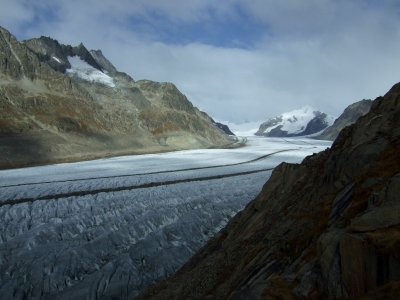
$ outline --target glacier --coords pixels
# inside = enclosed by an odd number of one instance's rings
[[[196,150],[134,156],[127,156],[74,163],[0,171],[0,214],[1,218],[0,237],[0,299],[132,299],[147,287],[174,273],[186,262],[238,212],[257,196],[275,166],[283,161],[298,163],[306,156],[331,146],[331,142],[301,138],[279,138],[249,137],[245,147],[234,149],[216,149]]]
[[[113,78],[102,72],[94,68],[84,61],[77,56],[68,56],[67,58],[71,65],[71,69],[66,69],[66,74],[71,77],[77,77],[90,82],[95,82],[100,83],[106,85],[110,87],[115,87],[115,84]],[[58,61],[59,61],[56,57],[52,57]]]

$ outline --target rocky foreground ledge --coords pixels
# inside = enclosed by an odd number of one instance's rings
[[[396,84],[386,95],[375,100],[368,114],[362,117],[354,124],[342,130],[331,149],[308,157],[300,164],[283,163],[277,167],[259,195],[203,248],[175,275],[150,288],[136,299],[338,299],[344,298],[359,299],[397,299],[400,292],[400,128],[400,84]]]

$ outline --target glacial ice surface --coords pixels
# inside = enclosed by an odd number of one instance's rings
[[[174,273],[239,211],[258,194],[275,166],[284,161],[296,163],[301,161],[305,156],[328,148],[332,142],[297,138],[286,139],[249,137],[247,146],[239,149],[221,149],[182,151],[169,153],[121,157],[76,163],[0,171],[0,298],[7,299],[132,299],[148,286]]]

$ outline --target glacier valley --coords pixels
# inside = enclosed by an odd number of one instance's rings
[[[174,273],[236,214],[258,195],[274,168],[283,161],[299,164],[305,156],[330,148],[332,142],[303,138],[269,138],[248,136],[246,146],[234,149],[216,149],[181,151],[158,154],[119,157],[84,162],[0,171],[0,299],[132,299],[148,286]]]

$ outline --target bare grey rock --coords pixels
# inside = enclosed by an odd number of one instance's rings
[[[390,179],[387,185],[382,190],[371,195],[374,200],[369,202],[372,203],[365,213],[355,218],[351,221],[351,227],[353,231],[360,232],[372,231],[380,228],[384,228],[399,224],[400,224],[400,201],[397,195],[400,193],[400,174],[399,174]]]
[[[38,39],[32,39],[23,41],[22,43],[27,46],[30,50],[36,54],[39,60],[48,64],[52,68],[57,71],[64,73],[66,69],[70,68],[71,66],[62,49],[58,41],[51,38],[42,36]]]
[[[100,49],[98,50],[91,50],[89,51],[92,56],[101,68],[111,74],[115,74],[118,72],[117,70],[112,64],[103,54],[101,50]]]
[[[341,264],[339,246],[340,240],[346,231],[343,230],[336,229],[327,232],[320,236],[318,240],[318,259],[321,270],[322,277],[321,279],[324,286],[327,292],[329,299],[333,299],[340,298],[348,296],[347,292],[343,285],[342,281],[341,272]]]

